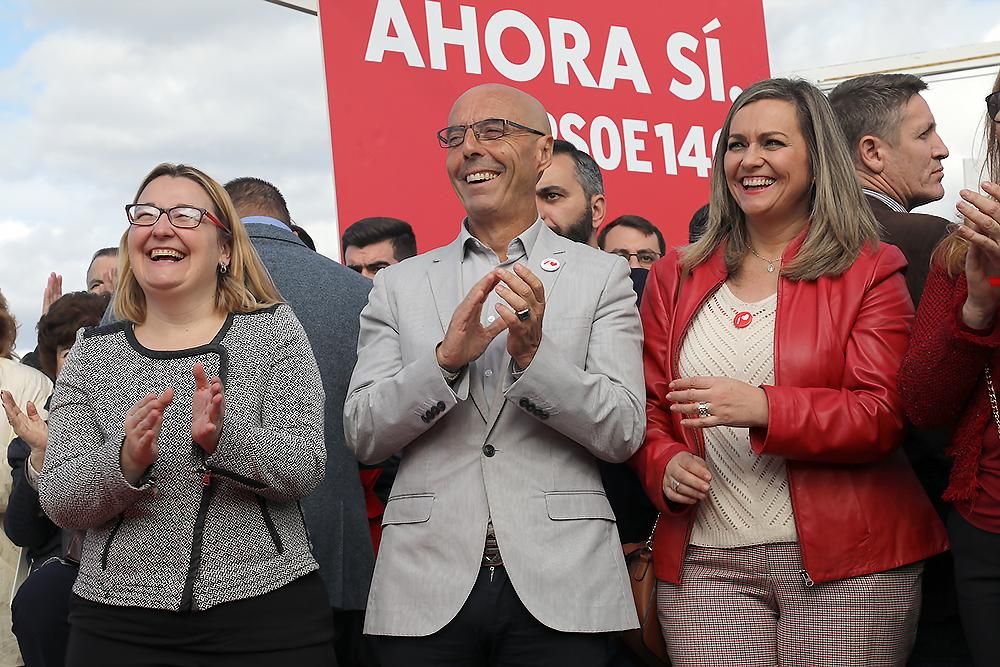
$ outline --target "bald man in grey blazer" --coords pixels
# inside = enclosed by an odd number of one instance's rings
[[[378,648],[383,667],[434,665],[604,665],[608,634],[638,625],[613,515],[602,486],[596,459],[623,462],[641,445],[645,427],[640,325],[626,261],[557,236],[537,216],[534,187],[553,154],[545,109],[536,99],[508,86],[484,85],[460,96],[438,138],[445,150],[448,175],[468,214],[454,243],[381,270],[361,319],[358,359],[344,411],[348,443],[362,462],[376,462],[400,451],[403,459],[383,517],[384,530],[367,608],[365,633],[379,635]]]

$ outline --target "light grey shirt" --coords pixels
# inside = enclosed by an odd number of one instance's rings
[[[460,237],[463,249],[462,268],[462,293],[466,295],[478,281],[495,268],[511,269],[516,262],[526,266],[526,259],[538,235],[542,221],[539,217],[533,224],[509,243],[506,260],[501,261],[493,249],[481,242],[468,231],[467,220],[463,221]],[[515,379],[512,364],[503,369],[503,361],[507,346],[508,331],[504,330],[492,340],[483,354],[469,365],[470,382],[478,383],[482,390],[482,394],[487,397],[490,412],[501,409],[502,401],[497,400],[498,396]],[[495,287],[489,294],[482,308],[481,323],[485,328],[501,317],[496,310],[497,303],[506,303],[497,293]],[[487,527],[488,540],[495,535],[491,520]]]
[[[495,252],[468,232],[467,221],[463,222],[460,237],[463,246],[462,273],[462,293],[466,294],[484,275],[497,268],[511,269],[516,262],[526,266],[527,257],[537,238],[542,221],[539,217],[533,224],[509,243],[506,260],[501,262]],[[488,398],[490,411],[498,410],[503,401],[497,401],[498,393],[507,388],[514,379],[512,366],[502,367],[507,345],[507,332],[505,329],[490,343],[483,355],[469,365],[470,382],[478,383],[484,394]],[[482,306],[481,321],[484,326],[488,326],[501,316],[496,312],[496,305],[506,303],[493,289]]]

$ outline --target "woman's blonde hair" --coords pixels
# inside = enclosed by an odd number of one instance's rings
[[[217,272],[216,307],[223,312],[251,312],[284,302],[255,250],[228,194],[220,184],[200,170],[190,165],[163,163],[154,168],[144,179],[137,190],[133,203],[137,203],[142,191],[154,180],[162,176],[187,179],[199,185],[213,202],[215,214],[226,229],[218,229],[222,241],[230,245],[231,257],[226,272]],[[146,303],[145,296],[133,273],[127,248],[128,228],[120,239],[119,254],[119,273],[113,305],[117,318],[142,323],[146,316]],[[207,219],[201,224],[212,224]]]
[[[932,257],[932,264],[936,263],[945,268],[952,279],[964,271],[965,258],[969,246],[967,241],[957,234],[956,229],[942,240]],[[1000,182],[1000,137],[998,137],[998,123],[986,113],[985,127],[986,139],[986,160],[985,165],[989,179],[995,183]],[[998,73],[991,92],[1000,91],[1000,73]]]
[[[781,274],[792,280],[813,280],[822,276],[838,275],[848,269],[866,244],[878,245],[879,227],[857,182],[854,167],[841,129],[826,98],[821,91],[807,81],[776,78],[758,82],[749,87],[736,99],[725,120],[713,158],[709,218],[705,231],[699,239],[682,250],[682,264],[689,269],[707,260],[721,244],[725,243],[725,262],[730,274],[735,273],[750,247],[744,214],[729,190],[724,165],[731,125],[735,114],[751,103],[767,99],[786,101],[795,107],[801,133],[806,141],[813,184],[810,194],[810,225],[803,244],[793,260],[781,268]]]

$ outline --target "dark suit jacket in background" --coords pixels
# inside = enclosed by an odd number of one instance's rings
[[[940,240],[947,234],[949,221],[936,216],[917,213],[901,213],[894,211],[881,201],[871,196],[866,196],[873,213],[882,227],[882,240],[898,247],[903,253],[908,263],[905,275],[908,288],[915,308],[918,304],[929,270],[932,254]]]
[[[958,617],[950,553],[946,552],[926,561],[922,583],[923,603],[916,641],[909,663],[910,667],[930,667],[934,665],[971,664]],[[882,240],[900,248],[909,263],[905,273],[907,286],[915,307],[919,302],[929,270],[933,252],[940,241],[948,232],[949,221],[933,215],[897,212],[875,197],[865,196],[882,228]],[[941,516],[946,517],[948,507],[941,497],[947,484],[952,459],[945,453],[951,437],[949,429],[917,429],[908,423],[903,448],[919,480]]]
[[[373,567],[373,555],[364,500],[355,457],[346,446],[343,425],[343,409],[349,382],[356,360],[360,311],[367,304],[371,283],[355,272],[307,248],[292,231],[264,224],[250,223],[245,225],[252,242],[280,292],[304,327],[319,366],[326,394],[325,425],[327,459],[325,480],[302,504],[315,558],[320,565],[320,573],[326,584],[332,608],[346,610],[365,610]]]

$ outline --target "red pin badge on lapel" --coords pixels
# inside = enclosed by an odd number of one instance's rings
[[[541,268],[548,272],[554,272],[560,268],[561,264],[557,259],[549,257],[545,259],[541,262]]]

